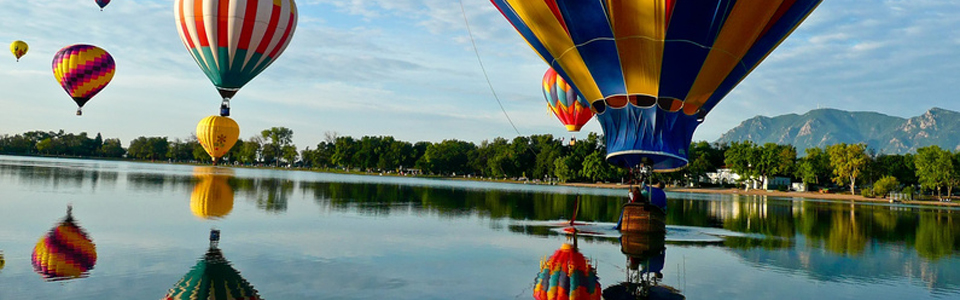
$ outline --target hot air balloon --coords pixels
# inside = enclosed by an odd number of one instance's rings
[[[52,67],[56,80],[73,99],[78,104],[77,116],[82,115],[82,107],[111,81],[115,72],[115,63],[111,55],[101,48],[91,45],[78,44],[65,47],[57,52],[53,58]]]
[[[578,92],[558,75],[553,69],[548,69],[544,75],[542,82],[543,86],[544,97],[549,107],[553,113],[570,132],[579,132],[582,126],[588,122],[595,114],[591,111],[589,103],[583,101]]]
[[[32,261],[35,271],[50,281],[55,281],[86,277],[88,273],[96,264],[97,254],[95,245],[84,230],[78,226],[72,216],[72,207],[68,206],[67,215],[61,223],[39,240],[32,254]]]
[[[694,131],[709,111],[726,95],[802,22],[822,0],[716,0],[694,1],[658,0],[640,1],[560,1],[490,0],[534,50],[590,103],[600,122],[606,138],[607,161],[620,167],[633,168],[642,164],[658,171],[671,171],[688,164],[688,149]]]
[[[232,169],[205,167],[199,167],[194,169],[194,176],[200,180],[196,185],[191,195],[191,200],[190,204],[191,210],[195,216],[205,219],[213,219],[222,218],[229,214],[232,210],[234,202],[234,191],[229,185],[227,181],[232,175]]]
[[[18,61],[23,56],[27,53],[28,49],[29,49],[28,44],[23,41],[19,40],[15,40],[17,41],[12,42],[10,46],[11,51]]]
[[[102,11],[104,10],[102,9],[110,3],[110,0],[95,0],[95,1],[100,8],[101,12]]]
[[[200,143],[213,160],[214,165],[218,163],[219,159],[231,149],[239,137],[239,127],[237,123],[229,117],[219,116],[208,116],[200,121],[197,126],[196,134]]]
[[[269,66],[284,50],[292,38],[297,22],[297,8],[294,0],[239,0],[227,1],[205,0],[175,0],[174,5],[174,12],[180,36],[184,44],[199,66],[216,87],[222,98],[220,116],[229,116],[230,100],[238,90]]]
[[[574,234],[574,244],[565,243],[548,259],[541,261],[540,271],[535,280],[533,299],[542,300],[571,300],[575,299],[582,300],[601,300],[601,286],[595,269],[577,248],[576,243],[576,235]]]
[[[2,251],[0,251],[0,270],[2,270],[4,268],[5,264],[4,256]]]
[[[161,299],[166,300],[181,300],[232,299],[255,300],[261,299],[256,289],[240,275],[239,271],[233,268],[228,260],[223,256],[222,252],[217,246],[219,239],[219,230],[211,230],[210,248],[197,264]]]

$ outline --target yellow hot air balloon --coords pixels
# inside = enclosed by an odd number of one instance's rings
[[[200,143],[213,160],[215,166],[220,158],[230,150],[239,138],[239,126],[235,121],[228,117],[217,116],[209,116],[201,120],[197,125],[196,134]]]
[[[29,47],[28,46],[26,42],[19,40],[13,41],[10,47],[11,51],[14,55],[16,57],[17,61],[23,56],[27,53]]]
[[[194,169],[194,176],[200,180],[196,185],[191,195],[191,210],[195,216],[206,219],[211,219],[222,218],[229,214],[232,210],[234,201],[234,193],[227,181],[232,175],[232,169],[206,167],[199,167]]]

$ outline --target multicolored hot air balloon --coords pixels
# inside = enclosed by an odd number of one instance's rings
[[[233,0],[229,1],[209,0],[175,0],[174,5],[174,12],[180,36],[184,44],[199,66],[216,87],[223,99],[221,106],[220,116],[229,116],[230,100],[238,90],[260,73],[280,56],[291,40],[297,23],[297,8],[294,0]]]
[[[101,48],[91,45],[78,44],[65,47],[57,52],[53,58],[52,67],[54,75],[57,81],[78,105],[77,116],[82,115],[82,107],[111,81],[115,72],[115,63],[111,55]]]
[[[579,93],[552,69],[548,69],[544,75],[542,82],[543,87],[544,97],[549,107],[553,113],[570,132],[579,132],[582,126],[588,122],[594,115],[589,104],[579,97]]]
[[[233,268],[217,246],[219,239],[219,231],[212,229],[210,248],[204,256],[162,299],[167,300],[204,300],[223,299],[256,300],[261,299],[256,289],[240,275],[239,271]]]
[[[61,223],[38,241],[32,255],[32,261],[35,271],[50,281],[65,280],[86,277],[88,273],[96,264],[97,254],[95,245],[84,230],[77,225],[72,215],[72,207],[68,207],[67,215]]]
[[[15,40],[17,41],[12,42],[10,46],[11,51],[16,58],[18,62],[20,58],[26,54],[29,49],[28,44],[23,41],[19,40]]]
[[[102,11],[104,10],[102,9],[110,3],[110,0],[95,0],[95,1],[100,8],[101,12]]]
[[[229,117],[215,116],[209,116],[201,120],[197,125],[196,134],[201,145],[212,158],[214,165],[218,163],[219,159],[231,149],[238,139],[240,130],[238,124]]]
[[[688,149],[694,131],[709,111],[745,77],[811,13],[822,0],[719,0],[687,1],[665,0],[630,1],[490,0],[534,50],[558,73],[578,90],[595,112],[605,133],[608,163],[630,169],[643,164],[657,171],[675,170],[688,164]]]
[[[601,300],[601,286],[595,269],[579,250],[573,245],[565,242],[550,258],[541,262],[541,270],[535,280],[533,299],[542,300]]]
[[[196,185],[191,195],[191,200],[190,204],[191,210],[195,216],[205,219],[213,219],[222,218],[229,214],[232,210],[234,202],[234,190],[228,185],[228,180],[232,175],[232,170],[224,168],[204,167],[198,167],[194,169],[194,176],[200,180]]]

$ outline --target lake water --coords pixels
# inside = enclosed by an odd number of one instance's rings
[[[636,247],[623,247],[612,228],[618,216],[624,190],[334,174],[294,171],[217,168],[161,164],[0,156],[0,299],[161,299],[184,279],[188,284],[211,245],[208,238],[213,227],[221,232],[217,247],[233,269],[264,299],[532,299],[534,281],[542,261],[569,240],[560,223],[572,214],[578,196],[582,200],[577,220],[587,222],[581,229],[595,234],[577,237],[577,246],[596,268],[603,289],[626,282],[629,260],[663,259],[661,269],[645,263],[638,269],[653,268],[663,274],[659,285],[672,287],[689,299],[960,299],[960,210],[741,196],[669,193],[668,230],[663,251],[653,255],[635,252]],[[96,263],[79,278],[60,280],[34,268],[31,258],[39,242],[65,218],[68,205],[72,205],[72,216],[95,246]],[[82,246],[75,246],[60,258],[81,256]],[[51,254],[48,269],[57,267],[57,255]],[[655,240],[640,239],[637,245],[657,245]]]

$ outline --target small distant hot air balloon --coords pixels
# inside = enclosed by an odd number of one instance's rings
[[[95,245],[84,230],[77,225],[72,215],[72,208],[68,206],[67,215],[61,223],[39,240],[32,254],[32,261],[35,271],[50,281],[65,280],[86,277],[88,273],[96,264],[97,256]]]
[[[5,264],[4,256],[2,251],[0,251],[0,270],[2,270],[4,268]]]
[[[206,0],[175,0],[174,5],[174,13],[179,33],[182,41],[199,66],[216,87],[222,98],[220,116],[229,116],[230,100],[238,90],[269,66],[284,50],[292,38],[297,22],[297,8],[294,0],[238,0],[228,1]]]
[[[162,299],[167,300],[185,300],[230,299],[255,300],[261,299],[256,289],[240,275],[240,272],[233,268],[230,263],[223,255],[221,250],[217,247],[220,231],[211,229],[210,248],[204,256]]]
[[[595,269],[576,247],[576,239],[574,235],[574,244],[564,243],[549,259],[541,261],[541,271],[535,279],[534,294],[534,299],[541,300],[577,299],[582,300],[601,300],[601,285]]]
[[[52,67],[56,80],[73,99],[78,104],[77,116],[82,115],[82,107],[111,81],[115,72],[115,63],[111,55],[101,48],[92,45],[76,44],[64,48],[57,52],[53,58]]]
[[[23,41],[19,40],[15,40],[17,41],[12,42],[10,46],[11,51],[18,61],[23,56],[27,53],[28,49],[28,44]]]
[[[234,191],[229,185],[227,181],[232,175],[232,169],[208,167],[199,167],[194,169],[194,176],[200,180],[196,185],[191,195],[191,210],[195,216],[206,219],[211,219],[222,218],[229,214],[232,210],[234,202]]]
[[[197,126],[196,134],[200,143],[213,160],[214,165],[218,164],[219,159],[231,149],[238,139],[240,130],[238,125],[235,121],[228,117],[218,116],[208,116],[200,121]]]
[[[551,67],[545,73],[542,81],[544,96],[550,109],[566,128],[569,132],[578,132],[594,115],[589,104],[580,97],[578,91],[572,86],[567,83]]]
[[[95,1],[100,8],[101,12],[102,11],[104,10],[102,9],[110,3],[110,0],[95,0]]]

